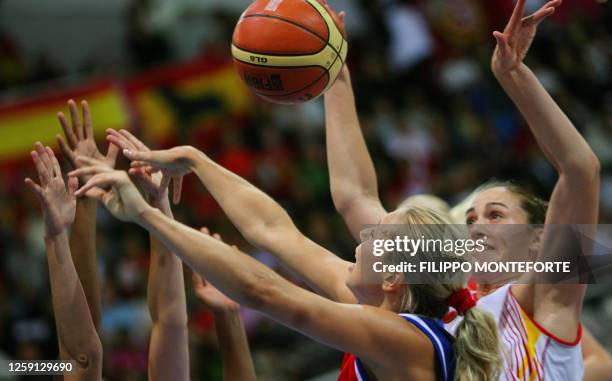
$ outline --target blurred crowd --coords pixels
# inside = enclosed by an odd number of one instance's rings
[[[455,205],[480,183],[492,177],[514,180],[547,198],[557,177],[539,150],[519,114],[491,75],[489,61],[495,43],[490,32],[501,29],[513,6],[512,0],[328,1],[334,8],[347,11],[350,66],[362,128],[377,170],[380,192],[385,206],[390,210],[411,194],[433,193]],[[298,106],[282,107],[258,101],[252,113],[233,128],[220,124],[221,144],[206,148],[209,155],[223,165],[254,183],[284,205],[305,235],[347,259],[353,255],[354,244],[331,201],[327,168],[322,100]],[[600,224],[612,222],[612,4],[590,0],[566,0],[560,11],[542,25],[526,61],[592,146],[602,163]],[[40,215],[34,197],[21,185],[26,173],[0,172],[0,356],[23,359],[52,359],[57,352]],[[98,259],[103,291],[103,317],[102,326],[106,380],[145,380],[150,323],[145,296],[148,265],[148,238],[140,229],[120,223],[100,209],[98,213]],[[204,55],[228,57],[231,32],[239,14],[219,6],[213,13],[215,36],[190,43],[190,49],[177,45],[177,33],[172,27],[154,28],[148,20],[156,2],[135,0],[125,14],[128,64],[96,66],[96,60],[80,63],[79,74],[85,76],[108,72],[132,73],[156,66]],[[243,311],[257,370],[262,380],[303,380],[331,371],[338,366],[341,355],[289,331],[253,311]],[[24,54],[14,39],[0,25],[0,90],[14,92],[74,74],[44,54]],[[267,254],[250,247],[231,226],[218,207],[193,178],[183,204],[176,208],[176,218],[194,227],[207,226],[274,268],[276,262]],[[188,281],[192,367],[194,380],[220,380],[221,370],[211,314],[195,301]],[[604,285],[592,285],[585,308],[585,324],[612,350],[612,300]],[[173,25],[179,27],[204,15],[180,11]],[[527,5],[533,11],[544,2],[532,0]]]

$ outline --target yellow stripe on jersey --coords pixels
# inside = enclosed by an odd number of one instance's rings
[[[517,302],[518,309],[519,308],[527,337],[527,358],[523,359],[523,371],[527,370],[525,368],[529,366],[528,364],[531,363],[530,381],[538,379],[542,376],[539,373],[539,361],[536,350],[536,345],[541,335],[541,331],[537,328],[533,322]],[[522,374],[518,376],[522,379]]]

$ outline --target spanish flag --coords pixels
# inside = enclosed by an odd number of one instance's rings
[[[156,142],[161,145],[173,143],[193,144],[194,136],[207,129],[218,132],[230,120],[243,117],[250,113],[254,102],[251,94],[241,81],[230,60],[203,57],[188,63],[159,68],[131,79],[126,84],[126,90],[140,125],[139,132],[146,142]]]
[[[66,89],[9,104],[0,105],[0,163],[22,160],[31,151],[35,141],[40,141],[44,144],[54,147],[56,143],[55,136],[63,133],[56,116],[58,111],[63,111],[69,116],[66,101],[71,98],[78,102],[82,100],[88,100],[91,109],[95,135],[102,138],[107,128],[119,129],[129,127],[129,116],[127,104],[120,88],[114,81],[102,80],[76,88]]]

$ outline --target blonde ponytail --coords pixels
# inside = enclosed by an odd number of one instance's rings
[[[467,310],[456,332],[455,350],[456,364],[455,381],[493,381],[498,379],[502,364],[500,349],[500,341],[495,320],[493,319],[492,315],[478,308],[474,307]]]

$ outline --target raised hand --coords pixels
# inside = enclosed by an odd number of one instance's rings
[[[199,300],[200,300],[209,308],[214,312],[220,312],[235,311],[239,309],[239,304],[230,299],[211,284],[202,278],[197,272],[193,271],[192,274],[192,280],[195,293]],[[208,228],[201,228],[200,230],[203,234],[210,235]],[[217,240],[222,241],[221,236],[216,233],[212,235]]]
[[[82,167],[69,173],[70,177],[89,176],[91,179],[76,192],[77,197],[85,196],[96,199],[102,202],[109,211],[117,218],[123,221],[136,222],[139,216],[149,207],[146,202],[130,179],[127,173],[123,171],[114,170],[93,159],[85,157],[77,157],[76,160]],[[110,190],[103,190],[109,186]]]
[[[74,168],[80,168],[75,158],[79,156],[93,158],[110,168],[114,168],[119,150],[114,144],[109,145],[106,156],[100,153],[94,138],[93,125],[88,103],[85,101],[81,101],[82,111],[82,120],[79,115],[79,111],[76,103],[72,100],[68,100],[68,106],[70,111],[71,121],[70,126],[63,112],[56,114],[63,129],[66,141],[60,134],[55,136],[64,155],[70,162]],[[89,177],[82,177],[83,182],[89,180]]]
[[[167,172],[155,172],[143,167],[138,167],[129,169],[129,174],[133,176],[142,190],[147,194],[149,202],[154,206],[159,207],[168,200],[168,187],[171,177]],[[109,143],[118,147],[123,150],[135,152],[150,152],[148,147],[127,130],[119,130],[107,129],[107,139]],[[174,183],[178,185],[174,193],[175,198],[173,200],[176,205],[180,200],[180,192],[182,177],[174,177]]]
[[[163,173],[171,178],[173,186],[172,200],[174,204],[178,204],[181,199],[181,193],[184,175],[190,172],[189,169],[174,167],[157,166],[152,163],[148,164],[137,162],[132,163],[133,168],[129,173],[146,182],[150,185],[154,184],[146,178],[146,174],[150,175],[161,169]],[[126,130],[117,131],[110,129],[106,130],[108,134],[106,138],[109,142],[121,148],[125,156],[131,160],[139,160],[134,158],[143,153],[149,153],[166,152],[164,151],[152,151],[143,143],[130,132]],[[191,147],[179,147],[172,150],[184,149],[184,150]],[[158,176],[157,180],[160,185],[162,178]],[[140,170],[137,168],[142,168],[147,170]],[[156,180],[153,176],[150,180]],[[162,198],[164,195],[157,194]]]
[[[547,17],[554,13],[556,8],[561,5],[562,0],[555,0],[549,1],[533,14],[523,18],[526,0],[519,0],[508,23],[503,33],[496,31],[492,33],[498,42],[492,58],[492,70],[496,75],[508,73],[516,69],[523,61],[531,45],[537,30],[538,25]]]
[[[25,183],[36,195],[41,205],[45,226],[45,233],[47,237],[51,237],[56,236],[64,232],[74,221],[76,210],[76,198],[75,193],[78,186],[78,178],[70,178],[67,187],[63,179],[60,166],[53,152],[49,147],[44,147],[39,141],[35,145],[35,150],[30,152],[38,173],[40,184],[37,184],[29,178],[25,178]]]

